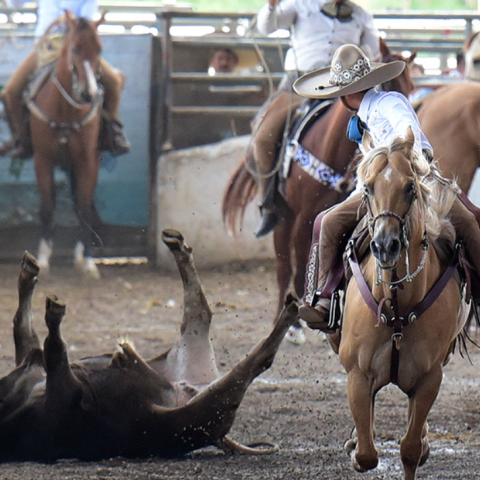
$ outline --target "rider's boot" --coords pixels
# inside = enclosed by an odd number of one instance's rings
[[[261,222],[255,233],[256,238],[260,238],[272,232],[277,225],[279,223],[283,220],[283,216],[280,212],[280,208],[276,204],[275,200],[276,186],[276,181],[275,177],[270,177],[267,181],[267,185],[265,189],[265,193],[262,201],[259,206],[261,217]]]
[[[19,159],[26,159],[30,157],[31,153],[30,149],[26,146],[22,140],[21,129],[24,121],[23,114],[23,106],[21,102],[10,101],[10,98],[2,95],[0,97],[4,105],[4,111],[6,120],[11,132],[11,139],[4,142],[0,147],[1,154],[9,154],[12,158]]]
[[[329,333],[330,331],[328,324],[330,315],[331,300],[327,298],[319,298],[315,306],[313,306],[306,304],[302,305],[299,309],[299,317],[307,323],[308,327],[315,330],[320,330]]]
[[[108,149],[114,157],[120,155],[127,153],[131,150],[131,145],[127,139],[124,130],[123,124],[119,120],[111,119],[112,120],[105,119],[105,129],[107,137]]]

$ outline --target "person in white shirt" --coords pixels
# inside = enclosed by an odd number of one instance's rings
[[[12,158],[28,158],[31,154],[25,140],[24,126],[26,122],[23,100],[23,93],[32,77],[38,66],[38,53],[36,47],[19,66],[2,90],[0,98],[4,104],[7,121],[11,130],[12,140],[2,147],[3,153],[9,153]],[[123,73],[102,59],[100,67],[99,80],[104,88],[104,98],[102,115],[104,126],[104,145],[114,155],[120,155],[130,151],[130,145],[124,134],[123,125],[120,119],[120,109],[121,95],[125,79]],[[57,34],[62,31],[63,14],[65,10],[69,10],[77,17],[81,17],[92,20],[98,11],[97,0],[39,0],[37,11],[37,21],[35,33],[36,43],[40,40],[52,24],[56,22]]]
[[[274,170],[276,147],[281,137],[288,114],[305,101],[292,91],[293,82],[301,75],[316,69],[328,66],[337,48],[346,43],[362,46],[371,58],[379,56],[379,33],[374,24],[373,17],[357,5],[347,0],[269,0],[257,14],[257,29],[266,36],[280,28],[291,29],[291,48],[287,51],[284,63],[285,74],[277,90],[265,104],[259,120],[254,127],[253,153],[257,168],[258,180],[261,199],[260,208],[262,223],[255,233],[258,238],[272,231],[281,218],[271,199],[266,196],[268,184]]]
[[[339,48],[332,59],[332,66],[312,72],[295,81],[294,89],[300,95],[312,98],[328,99],[339,97],[345,106],[356,114],[350,122],[347,134],[351,140],[359,142],[360,149],[364,154],[361,142],[363,130],[367,129],[376,146],[387,146],[395,137],[404,137],[409,127],[415,135],[415,155],[418,161],[433,161],[433,149],[423,133],[418,119],[408,100],[400,93],[379,91],[374,87],[398,76],[405,67],[405,63],[399,61],[386,64],[378,63],[371,63],[364,53],[355,45],[346,45]],[[357,184],[357,189],[343,202],[320,214],[321,226],[318,247],[318,277],[317,286],[319,294],[312,304],[306,303],[299,308],[299,316],[306,321],[310,328],[328,331],[330,299],[323,297],[321,292],[325,285],[329,272],[339,260],[351,235],[359,220],[366,212],[362,200],[362,194]],[[463,241],[468,258],[476,271],[480,272],[480,226],[475,216],[457,196],[449,214],[450,219],[459,239]]]

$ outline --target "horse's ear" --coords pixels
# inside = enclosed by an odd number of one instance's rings
[[[413,64],[414,61],[417,55],[418,51],[414,51],[410,56],[410,57],[406,59],[407,64]]]
[[[105,21],[106,14],[108,13],[107,11],[103,11],[101,15],[100,19],[95,22],[94,23],[96,27],[96,28]]]
[[[381,37],[379,37],[379,49],[381,54],[383,58],[387,57],[391,53],[389,48],[385,40]]]
[[[409,126],[406,133],[405,138],[405,152],[408,158],[412,158],[413,149],[415,141],[415,137],[412,128]]]
[[[75,15],[70,10],[66,9],[64,11],[66,22],[70,25],[73,23],[75,19]]]
[[[374,142],[372,137],[369,132],[365,129],[362,138],[362,145],[366,152],[368,152],[374,148],[375,148]]]
[[[464,46],[464,51],[467,51],[470,47],[473,41],[480,33],[480,32],[476,32],[471,35],[467,41]]]

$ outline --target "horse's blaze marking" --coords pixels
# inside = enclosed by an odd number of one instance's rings
[[[391,183],[391,178],[393,171],[391,167],[388,167],[386,170],[384,178],[385,178],[386,182]]]

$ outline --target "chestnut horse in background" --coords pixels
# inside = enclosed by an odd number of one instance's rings
[[[318,213],[343,200],[344,192],[326,186],[306,173],[297,162],[292,162],[285,183],[285,192],[284,197],[289,207],[284,219],[274,230],[274,245],[276,256],[277,285],[279,289],[277,313],[281,310],[292,278],[296,295],[301,299],[304,293],[305,275],[312,235],[313,223]],[[300,140],[302,147],[344,177],[352,163],[358,146],[346,137],[347,127],[351,114],[338,99],[326,112],[315,121]],[[246,157],[231,177],[224,195],[222,209],[224,222],[228,230],[233,232],[241,225],[246,207],[254,198],[257,192],[256,182],[249,166],[254,164],[253,158]],[[415,88],[407,67],[399,77],[383,85],[384,90],[400,92],[407,96]],[[408,63],[413,62],[414,56],[406,60],[400,55],[392,53],[385,42],[381,38],[380,49],[383,63],[402,60]],[[297,323],[291,330],[286,338],[299,345],[305,341],[302,327]]]
[[[403,465],[405,480],[415,480],[417,467],[427,460],[429,451],[427,417],[440,389],[444,366],[448,361],[458,335],[462,333],[470,308],[461,294],[460,276],[455,273],[458,266],[457,248],[453,245],[455,234],[447,216],[456,196],[453,189],[432,178],[428,164],[413,159],[414,136],[410,128],[405,139],[397,139],[388,147],[374,148],[367,131],[362,143],[368,152],[359,168],[358,177],[364,182],[371,250],[359,261],[352,253],[356,248],[350,248],[349,261],[353,275],[346,289],[341,339],[337,338],[339,358],[347,373],[347,393],[355,428],[345,447],[355,469],[361,473],[378,466],[379,456],[374,444],[374,406],[376,393],[391,382],[408,396],[407,432],[400,441],[400,454]]]
[[[469,80],[476,81],[480,81],[480,32],[476,32],[470,36],[464,47],[465,67],[465,78]]]
[[[470,188],[476,171],[480,164],[480,82],[462,81],[458,83],[442,87],[430,94],[422,100],[416,111],[423,130],[433,147],[435,159],[437,160],[441,173],[446,177],[455,179],[462,190],[467,194]]]
[[[465,45],[465,76],[467,80],[439,88],[424,98],[415,106],[423,131],[434,148],[434,154],[442,174],[449,178],[455,179],[460,187],[465,193],[469,192],[475,173],[480,164],[480,31],[471,36]]]
[[[100,116],[103,97],[102,89],[96,83],[96,75],[99,68],[102,45],[97,29],[103,18],[95,22],[75,17],[68,10],[65,14],[67,29],[56,65],[51,74],[33,96],[27,99],[27,105],[31,113],[30,124],[34,156],[34,164],[40,199],[41,238],[38,254],[38,263],[43,271],[48,271],[53,244],[55,195],[54,170],[58,166],[68,174],[75,207],[80,224],[80,232],[75,250],[75,265],[91,276],[98,278],[99,273],[92,257],[92,248],[94,240],[93,221],[95,214],[93,201],[101,158],[97,150],[100,126]]]

